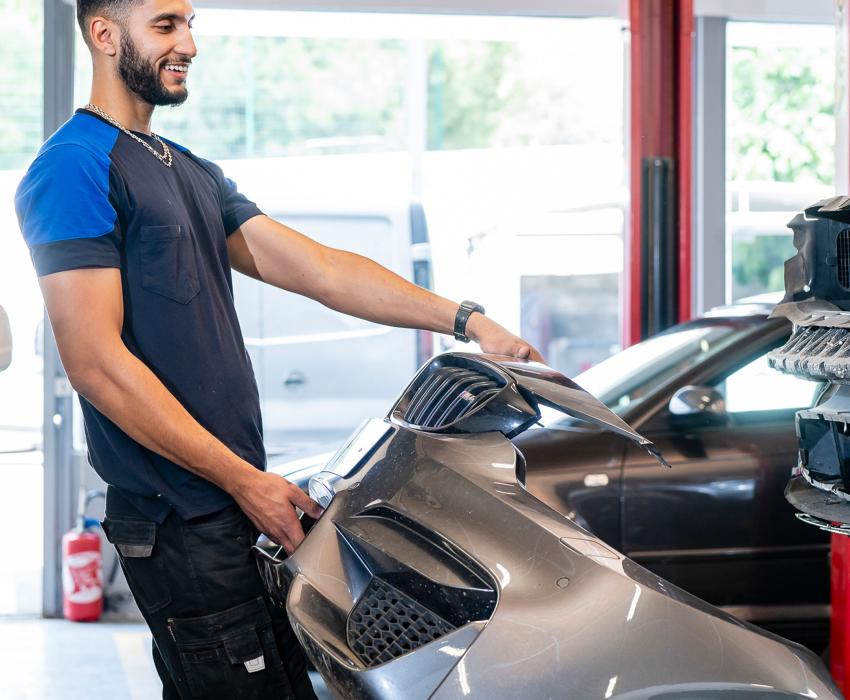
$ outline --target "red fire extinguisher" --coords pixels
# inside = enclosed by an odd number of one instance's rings
[[[73,621],[96,621],[100,617],[103,607],[103,587],[101,557],[101,541],[96,531],[97,521],[85,518],[85,511],[91,499],[101,495],[100,491],[88,494],[83,490],[80,494],[80,503],[77,526],[62,537],[62,547],[63,614],[66,619]]]

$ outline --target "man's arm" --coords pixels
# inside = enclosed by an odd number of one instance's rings
[[[232,266],[239,271],[278,287],[307,296],[337,311],[386,325],[420,329],[452,334],[458,304],[411,283],[375,262],[357,254],[325,246],[261,214],[250,219],[228,238],[228,246]],[[542,361],[540,353],[529,344],[481,314],[472,313],[467,324],[467,335],[478,343],[484,352],[508,355]]]
[[[304,536],[293,506],[297,506],[316,518],[321,509],[296,486],[275,475],[261,472],[240,458],[196,421],[145,364],[128,351],[121,338],[124,311],[119,270],[112,268],[91,268],[66,271],[40,277],[40,283],[64,367],[74,388],[134,440],[230,493],[259,529],[291,552]]]

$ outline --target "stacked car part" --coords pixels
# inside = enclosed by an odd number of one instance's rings
[[[773,312],[773,316],[784,316],[794,324],[794,331],[785,345],[769,354],[769,364],[778,370],[824,384],[824,390],[814,408],[797,412],[796,421],[800,458],[786,489],[786,498],[798,511],[799,519],[830,531],[850,534],[850,197],[837,197],[815,204],[790,222],[797,254],[785,263],[785,297]]]

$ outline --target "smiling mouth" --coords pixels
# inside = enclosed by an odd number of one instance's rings
[[[163,69],[176,75],[183,76],[185,77],[188,71],[189,64],[183,63],[168,63],[163,66]]]

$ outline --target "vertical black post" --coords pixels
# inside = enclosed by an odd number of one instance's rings
[[[677,197],[675,163],[673,158],[643,158],[642,167],[642,239],[643,243],[641,287],[642,306],[645,311],[641,326],[642,337],[653,335],[675,324],[678,319],[678,263],[677,254],[678,246]]]

